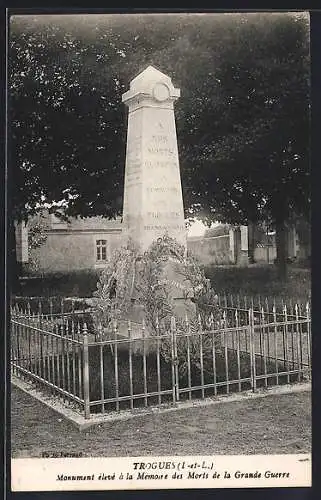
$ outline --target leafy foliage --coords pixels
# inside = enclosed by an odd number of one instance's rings
[[[10,26],[9,83],[10,139],[10,173],[13,181],[10,199],[13,219],[18,220],[27,217],[36,210],[39,202],[63,200],[66,214],[80,216],[121,214],[124,176],[126,129],[125,108],[120,99],[134,76],[151,64],[170,75],[183,94],[175,108],[185,210],[187,218],[196,214],[208,223],[214,220],[235,224],[265,220],[281,232],[286,222],[301,216],[309,218],[310,202],[309,136],[310,121],[309,84],[309,22],[307,13],[240,13],[236,14],[138,15],[12,16]],[[277,238],[278,246],[285,245],[285,239]]]
[[[97,289],[94,293],[93,305],[97,311],[95,319],[96,323],[100,323],[105,327],[110,326],[111,322],[124,317],[129,312],[134,295],[134,291],[136,278],[136,264],[138,257],[138,250],[130,239],[126,246],[122,246],[114,251],[110,259],[106,262],[106,266],[102,272],[97,285]]]
[[[123,185],[126,129],[125,110],[120,98],[133,76],[150,64],[171,75],[175,84],[181,88],[182,96],[176,106],[179,147],[186,209],[201,213],[206,218],[236,223],[274,216],[281,200],[287,214],[305,211],[309,196],[309,46],[307,17],[299,14],[260,14],[170,15],[126,16],[122,15],[58,16],[15,16],[11,17],[10,74],[11,159],[14,218],[29,214],[41,199],[49,202],[64,199],[69,214],[84,215],[101,214],[112,217],[116,213],[120,213]]]
[[[41,213],[33,217],[30,221],[28,225],[28,243],[29,265],[29,269],[32,271],[38,271],[39,267],[37,249],[41,247],[47,240],[47,236],[46,229],[48,229],[48,224]]]
[[[166,265],[169,259],[174,255],[181,267],[181,272],[186,281],[186,297],[191,296],[198,307],[198,311],[202,314],[208,313],[207,308],[210,302],[212,306],[210,311],[215,313],[218,309],[214,292],[204,274],[193,258],[185,255],[184,247],[168,235],[164,235],[152,244],[142,256],[130,240],[127,245],[115,251],[103,272],[97,285],[97,289],[94,295],[94,304],[99,311],[98,320],[102,322],[104,326],[109,326],[112,319],[130,318],[131,304],[136,303],[143,307],[146,322],[156,334],[160,328],[168,329],[170,319],[176,316],[174,304],[171,294],[172,282],[167,278]]]
[[[47,238],[46,229],[48,229],[48,225],[45,220],[45,219],[40,216],[33,218],[28,225],[28,246],[29,250],[32,250],[38,248],[45,243]]]
[[[212,334],[213,328],[217,329],[217,323],[221,316],[218,308],[217,308],[210,324],[202,324],[196,316],[187,322],[179,319],[175,323],[175,333],[176,337],[175,342],[176,347],[175,351],[179,374],[183,377],[188,371],[188,365],[190,364],[191,370],[201,371],[203,361],[203,370],[207,368],[210,363],[213,363],[213,342],[216,353],[221,353],[221,339],[219,335]],[[168,363],[172,363],[173,353],[173,346],[171,336],[162,338],[161,349],[161,353],[164,359]],[[213,368],[213,364],[209,369],[210,373]],[[188,332],[188,338],[186,335]]]
[[[216,69],[216,75],[220,82],[211,126],[205,135],[203,112],[197,114],[198,125],[196,129],[202,132],[191,137],[186,152],[189,159],[190,188],[187,192],[188,203],[207,220],[213,219],[236,224],[264,220],[275,225],[277,221],[287,221],[298,215],[308,216],[310,200],[309,141],[309,46],[307,18],[301,17],[258,15],[234,22],[235,31],[221,54],[221,62]],[[192,163],[192,153],[197,158]]]

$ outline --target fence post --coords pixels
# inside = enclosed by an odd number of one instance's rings
[[[176,328],[175,319],[172,315],[170,325],[171,344],[172,364],[172,391],[173,403],[175,404],[178,400],[178,396],[179,396],[177,384],[178,383],[177,376],[177,350],[175,330]]]
[[[256,390],[256,369],[255,348],[254,323],[254,313],[252,308],[250,308],[249,311],[249,326],[250,348],[250,354],[251,376],[251,387],[253,392],[257,391]]]
[[[89,383],[89,367],[88,344],[88,340],[87,329],[86,324],[84,324],[83,343],[83,385],[84,405],[84,409],[85,419],[90,419],[90,404]]]
[[[310,381],[311,379],[311,366],[312,362],[311,357],[312,357],[311,340],[311,316],[310,305],[308,301],[306,304],[306,308],[307,328],[307,344],[308,364],[308,377]]]
[[[297,356],[298,376],[298,382],[301,382],[302,378],[302,367],[303,369],[302,362],[302,339],[300,333],[300,329],[299,316],[298,305],[296,302],[295,307],[295,315],[296,321],[295,328],[296,326],[295,333],[296,331],[297,349]]]

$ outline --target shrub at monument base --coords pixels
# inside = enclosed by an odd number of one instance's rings
[[[93,304],[97,311],[96,322],[102,324],[104,328],[108,328],[114,319],[126,319],[145,323],[150,335],[157,334],[160,323],[174,317],[179,321],[186,316],[195,321],[206,313],[212,313],[212,321],[218,321],[221,316],[221,312],[216,301],[215,293],[200,267],[192,257],[186,256],[185,247],[166,234],[152,243],[148,250],[141,254],[138,249],[131,240],[123,247],[115,251],[101,275],[94,297]],[[210,310],[207,304],[211,304]]]

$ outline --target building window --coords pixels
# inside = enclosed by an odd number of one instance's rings
[[[97,262],[107,261],[107,241],[105,240],[96,240],[96,258]]]

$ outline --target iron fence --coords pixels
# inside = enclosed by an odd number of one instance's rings
[[[287,305],[245,309],[234,304],[223,308],[221,316],[216,316],[209,311],[206,316],[199,316],[196,323],[187,319],[178,325],[173,317],[168,323],[157,322],[153,331],[144,324],[138,324],[122,321],[112,322],[106,327],[94,321],[95,311],[90,307],[80,310],[72,306],[56,312],[38,304],[37,313],[28,300],[23,310],[21,304],[14,303],[11,310],[11,356],[12,370],[15,375],[35,382],[39,387],[48,391],[89,418],[91,414],[165,404],[175,404],[180,400],[206,397],[281,384],[309,380],[311,376],[311,322],[309,305],[294,304],[290,311]]]
[[[244,294],[220,293],[216,296],[217,304],[224,309],[234,309],[247,311],[251,309],[258,311],[264,310],[268,314],[272,312],[274,306],[277,312],[282,311],[286,307],[289,315],[294,314],[295,307],[297,306],[304,316],[307,303],[310,305],[310,299],[303,300],[298,298],[282,297],[255,295],[248,296]],[[11,297],[12,306],[17,306],[21,309],[25,310],[29,307],[33,312],[37,313],[40,311],[45,314],[53,313],[58,314],[74,311],[84,311],[91,308],[92,299],[84,297],[70,296],[72,297],[50,296],[46,297],[42,296],[16,296]]]

